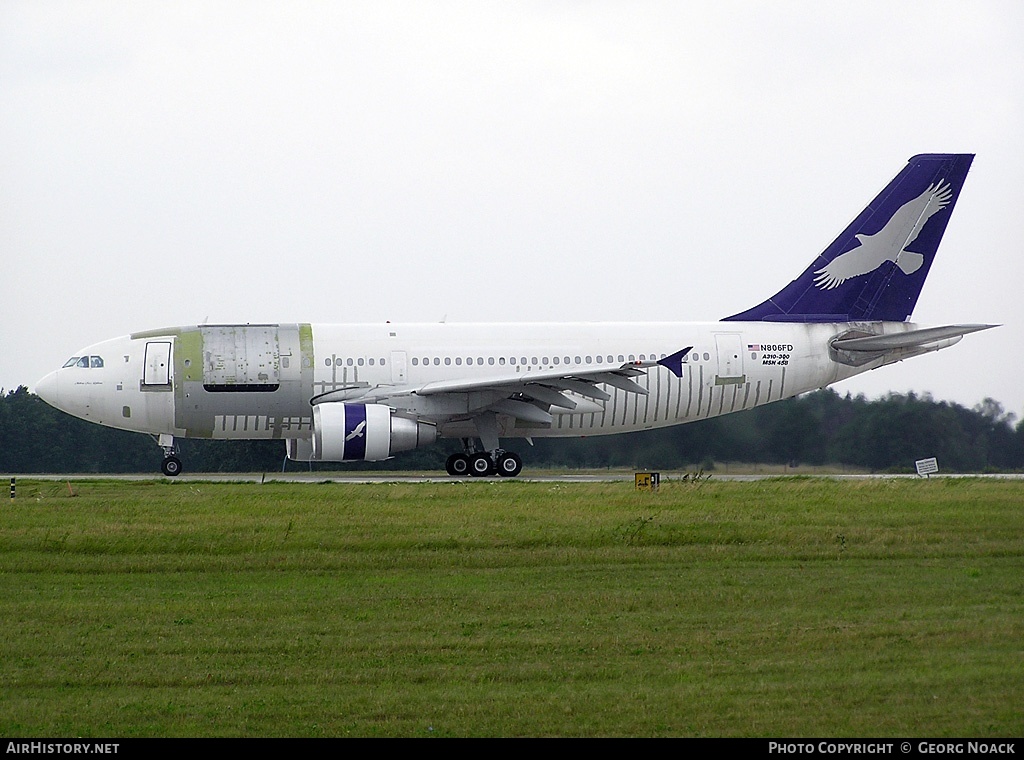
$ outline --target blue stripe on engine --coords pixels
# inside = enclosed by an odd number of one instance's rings
[[[343,455],[344,460],[365,460],[366,444],[366,406],[362,404],[345,404],[345,441]]]

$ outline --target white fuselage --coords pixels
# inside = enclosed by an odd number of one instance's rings
[[[692,345],[680,379],[663,367],[653,367],[634,380],[649,392],[643,396],[605,385],[608,401],[571,396],[584,410],[552,407],[553,424],[506,427],[501,432],[507,437],[600,435],[672,425],[744,409],[802,393],[856,373],[828,359],[827,340],[841,331],[832,325],[748,325],[736,323],[626,323],[528,324],[476,324],[454,325],[314,326],[317,392],[323,392],[335,385],[363,381],[370,385],[427,386],[454,378],[474,380],[513,374],[527,378],[537,373],[614,365],[661,358]],[[472,436],[472,427],[456,418],[468,416],[484,401],[465,395],[395,397],[389,402],[439,422],[442,436]],[[405,379],[403,384],[400,365],[404,362]]]
[[[321,324],[191,326],[137,333],[82,349],[78,357],[93,357],[88,368],[80,360],[49,375],[37,386],[40,394],[61,410],[115,428],[185,437],[252,439],[268,438],[305,439],[312,435],[311,400],[356,401],[366,397],[437,425],[440,436],[474,436],[473,415],[506,394],[509,384],[552,373],[566,374],[663,358],[689,346],[679,378],[662,366],[648,367],[634,378],[647,395],[605,385],[606,400],[564,392],[577,406],[550,406],[550,424],[497,415],[502,437],[603,435],[673,425],[747,409],[813,390],[921,351],[886,352],[856,366],[838,361],[829,341],[856,328],[877,334],[903,332],[917,327],[909,323],[811,323],[713,322],[709,323]],[[453,392],[431,392],[447,383],[458,385]]]

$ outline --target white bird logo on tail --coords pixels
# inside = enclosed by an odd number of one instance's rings
[[[873,235],[855,234],[860,246],[838,256],[821,269],[815,271],[815,285],[820,289],[832,289],[840,285],[848,279],[874,271],[886,261],[893,261],[907,275],[918,270],[924,262],[922,254],[905,251],[907,247],[915,241],[924,225],[931,217],[949,204],[953,195],[951,185],[941,180],[930,186],[918,197],[906,203],[896,211],[883,228]]]

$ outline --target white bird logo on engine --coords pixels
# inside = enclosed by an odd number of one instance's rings
[[[905,249],[914,242],[928,219],[948,205],[954,195],[950,184],[941,180],[930,186],[918,197],[906,203],[897,210],[881,230],[872,235],[855,234],[860,246],[838,256],[821,269],[815,271],[815,285],[820,289],[832,289],[840,285],[848,279],[874,271],[886,261],[893,261],[906,274],[912,274],[922,266],[924,257],[919,253],[909,252]]]
[[[353,430],[345,439],[346,442],[350,441],[356,438],[362,437],[366,426],[366,421],[364,420],[359,423]]]

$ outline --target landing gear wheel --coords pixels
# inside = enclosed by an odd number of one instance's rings
[[[445,467],[448,474],[454,477],[463,477],[469,474],[470,468],[470,462],[469,457],[464,454],[456,453],[448,457]]]
[[[161,467],[162,471],[165,476],[172,477],[179,475],[182,470],[182,464],[181,460],[174,456],[169,456],[164,458]]]
[[[518,455],[512,452],[506,452],[499,457],[497,465],[498,474],[503,477],[515,477],[522,471],[522,460]]]
[[[469,460],[471,476],[482,477],[493,474],[495,470],[490,454],[482,452],[471,455]]]

